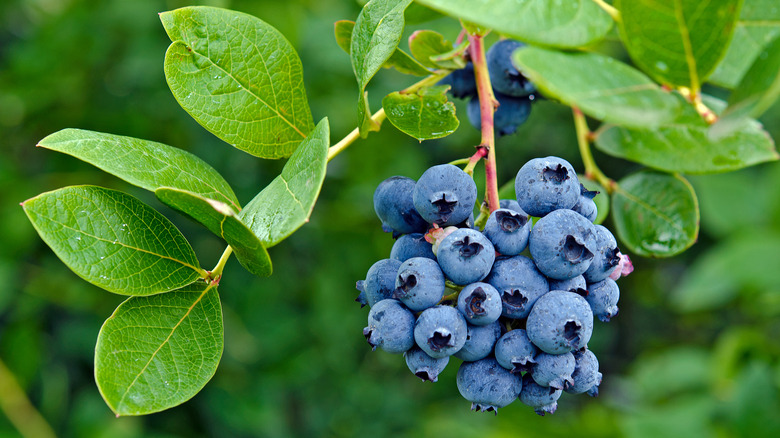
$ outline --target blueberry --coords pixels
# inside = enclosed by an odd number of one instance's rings
[[[442,299],[445,288],[445,278],[438,264],[433,260],[423,257],[413,257],[400,264],[395,281],[395,287],[394,296],[412,310],[416,312],[434,306]]]
[[[503,309],[502,316],[519,319],[527,317],[537,299],[550,290],[547,280],[538,270],[531,259],[521,255],[496,260],[490,273],[484,281],[495,287],[501,295]]]
[[[463,362],[458,371],[456,381],[459,392],[464,398],[472,403],[472,410],[481,411],[495,411],[512,403],[522,391],[522,383],[520,377],[501,367],[494,358],[486,358],[472,362]]]
[[[535,356],[536,365],[532,369],[531,374],[535,382],[541,386],[557,389],[562,389],[574,384],[572,377],[575,367],[575,360],[574,355],[570,352],[558,355],[553,355],[541,352]]]
[[[620,262],[620,252],[617,246],[617,242],[612,234],[606,227],[599,225],[594,226],[596,246],[594,253],[594,257],[589,268],[585,271],[583,275],[587,282],[592,283],[598,282],[609,277],[618,266]]]
[[[587,289],[587,284],[585,278],[581,275],[569,279],[559,280],[549,279],[550,290],[560,290],[572,292],[576,293],[582,296],[586,296],[588,292]]]
[[[378,302],[371,308],[368,317],[368,326],[364,328],[363,333],[368,343],[372,346],[374,350],[378,347],[389,353],[403,353],[414,346],[414,335],[415,319],[414,314],[397,300],[386,299]]]
[[[476,282],[468,285],[462,289],[458,296],[457,308],[462,313],[469,324],[481,326],[486,325],[498,320],[502,312],[502,301],[498,291],[490,284],[480,282]]]
[[[580,186],[575,171],[569,162],[559,157],[549,156],[550,157],[532,159],[522,166],[516,175],[515,186],[517,200],[521,208],[527,213],[533,216],[541,217],[557,209],[571,209],[580,198]]]
[[[529,339],[541,350],[549,354],[562,354],[582,348],[586,346],[591,337],[593,328],[593,313],[587,301],[576,293],[565,291],[550,291],[537,300],[526,321],[526,329]]]
[[[358,296],[355,300],[357,302],[361,305],[361,308],[367,305],[368,304],[365,292],[363,290],[363,280],[361,280],[357,282],[357,287],[360,292]]]
[[[452,355],[461,349],[466,342],[467,332],[467,323],[461,314],[453,307],[439,305],[424,310],[419,316],[414,328],[414,338],[418,346],[430,356],[434,358],[440,358]]]
[[[468,323],[467,332],[467,338],[464,345],[454,356],[464,361],[475,361],[485,358],[493,352],[494,345],[501,335],[501,324],[497,321],[487,325],[475,326]]]
[[[577,202],[572,208],[572,210],[582,215],[590,221],[594,222],[598,215],[598,210],[593,198],[600,192],[587,190],[582,184],[580,184],[581,194]]]
[[[499,203],[499,207],[503,209],[509,209],[519,213],[527,216],[527,213],[524,211],[522,209],[516,200],[512,199],[501,199]]]
[[[452,282],[458,285],[465,285],[482,280],[488,275],[495,259],[495,250],[490,241],[479,231],[468,228],[460,228],[451,233],[442,240],[437,251],[437,259],[442,271]]]
[[[597,248],[594,225],[585,218],[572,210],[555,210],[537,221],[531,231],[529,239],[529,250],[539,270],[548,277],[559,280],[572,278],[584,273],[590,266]]]
[[[557,401],[560,397],[562,393],[562,389],[557,389],[550,387],[544,387],[537,384],[532,377],[530,373],[523,376],[522,383],[522,390],[519,396],[521,402],[531,407],[533,407],[536,413],[542,416],[546,413],[553,414],[557,408]]]
[[[595,317],[604,322],[609,322],[610,319],[618,314],[618,310],[617,303],[619,299],[619,289],[615,281],[609,278],[607,278],[599,282],[588,285],[588,294],[585,298],[590,305]]]
[[[515,329],[509,331],[502,335],[496,343],[495,350],[495,356],[501,366],[509,370],[513,373],[518,373],[529,370],[536,362],[534,358],[537,354],[537,349],[529,339],[526,330],[522,329]]]
[[[572,375],[572,384],[564,388],[567,393],[578,394],[586,392],[590,395],[594,397],[598,395],[598,387],[602,380],[602,374],[598,371],[599,367],[598,361],[594,353],[586,349],[573,352],[575,360],[575,369]]]
[[[433,358],[428,355],[418,347],[413,347],[404,353],[405,360],[408,367],[415,375],[425,381],[436,382],[440,374],[449,362],[449,357],[437,358]]]
[[[365,303],[359,302],[372,306],[377,302],[384,299],[392,298],[395,288],[396,275],[401,265],[401,261],[390,259],[385,259],[375,262],[369,269],[366,275],[366,279],[357,282],[356,286],[362,293]],[[358,300],[361,300],[359,295]]]
[[[475,96],[477,95],[477,90],[473,64],[472,62],[468,62],[464,68],[454,71],[440,81],[439,81],[438,85],[450,85],[451,87],[449,91],[452,96],[456,98],[465,98]]]
[[[418,233],[412,233],[410,234],[406,234],[398,238],[391,249],[390,258],[403,262],[414,257],[423,257],[435,260],[436,258],[432,250],[432,245],[425,240],[424,234]]]
[[[514,97],[498,93],[494,93],[499,105],[493,115],[494,121],[494,128],[495,134],[499,137],[515,133],[518,127],[524,123],[528,118],[530,114],[532,105],[532,101],[531,97]],[[481,130],[481,111],[478,98],[473,97],[467,105],[467,115],[470,122],[477,130]]]
[[[506,39],[496,42],[487,52],[486,57],[491,83],[494,89],[501,93],[517,97],[529,95],[535,91],[535,86],[524,76],[523,76],[513,64],[511,58],[512,52],[525,45],[519,41]]]
[[[515,256],[519,254],[526,248],[531,228],[531,222],[528,216],[509,209],[504,209],[500,208],[491,213],[486,223],[483,233],[493,244],[496,251],[503,255]]]
[[[441,226],[456,225],[466,221],[473,212],[474,205],[477,198],[477,189],[474,180],[462,170],[456,166],[449,164],[442,164],[430,168],[426,170],[415,185],[413,193],[413,200],[415,208],[427,222]]]
[[[415,181],[409,178],[401,176],[393,176],[381,182],[374,193],[374,209],[382,223],[382,227],[385,232],[394,232],[398,234],[404,234],[427,231],[428,225],[414,208],[412,193],[416,185]]]

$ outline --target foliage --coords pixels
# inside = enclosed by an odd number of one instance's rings
[[[404,97],[391,103],[413,107],[399,116],[387,114],[390,123],[419,140],[443,131],[413,105],[431,99],[458,116],[465,112],[426,84],[409,91],[409,78],[379,72],[382,65],[420,74],[419,63],[436,77],[447,71],[431,58],[416,60],[401,50],[405,2],[386,2],[380,14],[396,25],[375,53],[370,41],[378,28],[356,8],[335,4],[318,20],[302,1],[283,5],[228,5],[261,17],[215,9],[187,9],[162,16],[172,43],[161,66],[163,38],[148,6],[113,2],[94,10],[79,1],[55,11],[11,3],[2,7],[7,21],[23,16],[3,53],[10,68],[0,74],[4,92],[0,97],[14,165],[4,164],[6,252],[0,272],[14,287],[0,298],[0,353],[54,427],[75,435],[102,433],[115,436],[230,430],[235,435],[443,433],[476,430],[511,431],[520,420],[514,417],[453,419],[450,388],[413,388],[395,362],[361,354],[349,291],[344,291],[390,244],[375,237],[369,197],[381,174],[419,175],[428,162],[449,161],[480,140],[462,128],[447,138],[420,145],[385,128],[328,166],[329,180],[323,187],[330,131],[344,133],[355,127],[354,114],[362,114],[363,135],[375,128],[364,89]],[[616,44],[597,43],[608,34],[611,18],[592,1],[570,2],[597,18],[585,27],[563,8],[548,16],[539,2],[528,2],[528,19],[505,24],[500,7],[458,8],[459,2],[420,1],[446,14],[546,47],[521,49],[515,59],[550,99],[574,106],[605,125],[593,133],[597,150],[655,168],[612,181],[583,153],[585,171],[611,193],[612,219],[623,230],[621,240],[634,253],[662,256],[680,253],[698,238],[697,198],[681,173],[727,172],[777,158],[771,139],[756,121],[776,97],[776,69],[761,66],[778,57],[766,28],[752,57],[734,57],[724,40],[667,68],[689,74],[684,82],[649,71],[664,59],[626,46],[637,67],[631,67]],[[754,187],[777,185],[776,166],[738,172],[727,187],[740,208],[718,203],[722,191],[709,188],[719,176],[693,178],[701,203],[702,228],[726,239],[712,250],[700,244],[676,261],[648,262],[626,290],[637,289],[635,303],[601,346],[615,362],[602,364],[626,372],[625,384],[615,384],[605,398],[547,423],[525,416],[529,429],[556,435],[571,426],[596,435],[647,435],[677,426],[692,433],[767,434],[779,428],[771,419],[778,406],[776,348],[761,339],[776,328],[777,301],[772,294],[771,269],[744,262],[741,253],[772,261],[771,245],[763,246],[763,232],[776,234],[777,205]],[[213,282],[222,271],[204,272],[194,254],[212,264],[221,250],[216,240],[162,207],[167,219],[146,204],[156,202],[152,196],[71,161],[29,150],[36,140],[64,126],[80,126],[47,136],[39,145],[73,155],[157,196],[163,203],[185,213],[231,245],[242,265],[257,276],[270,274],[269,249],[310,220],[309,225],[273,251],[275,275],[259,283],[235,268],[217,292],[198,277]],[[16,203],[25,198],[24,208],[46,242],[82,277],[113,292],[136,295],[120,305],[101,331],[95,361],[98,385],[113,411],[128,415],[158,411],[190,399],[211,377],[222,354],[220,298],[225,315],[225,357],[216,378],[198,400],[146,420],[108,421],[89,384],[96,326],[119,302],[61,272],[51,253],[38,246]],[[510,137],[496,147],[507,181],[514,164],[541,153],[574,156],[572,131],[545,132],[566,123],[564,107],[546,101],[521,133],[519,149]],[[162,357],[158,374],[145,367],[122,381],[106,345],[127,340],[111,338],[111,325],[134,324],[123,317],[165,323],[138,327],[134,339],[160,339],[143,357]],[[161,268],[150,236],[164,232],[181,253],[164,260],[186,259],[188,268],[160,283],[161,274],[142,279],[138,289],[110,286],[100,277]],[[361,25],[350,50],[353,66],[362,50],[374,53],[358,75],[359,103],[356,112],[347,59],[324,33],[346,16]],[[736,87],[721,120],[710,126],[700,115],[717,106],[700,95],[689,69],[699,55],[707,61],[695,74],[701,84],[710,76],[716,84]],[[163,70],[176,99],[204,127],[234,147],[268,159],[299,152],[286,165],[256,162],[220,144],[178,113],[160,85]],[[710,8],[712,15],[737,17],[732,45],[741,44],[763,2],[746,0],[738,16],[734,1]],[[74,198],[88,215],[64,218],[76,233],[64,234],[33,219],[48,202],[78,211]],[[265,64],[267,75],[235,63],[221,73],[214,70],[226,59],[250,53],[262,57],[265,46],[285,55]],[[190,380],[162,371],[171,357],[188,352],[206,365]],[[188,147],[229,177],[223,178],[203,161],[168,145],[100,132],[131,134]],[[213,191],[162,171],[178,167],[208,178]],[[457,36],[457,20],[443,17],[429,23],[450,40]],[[597,154],[603,171],[625,177],[626,163]],[[129,388],[163,401],[133,406],[121,400]],[[94,70],[52,68],[50,52]],[[91,154],[110,147],[137,148],[131,166],[112,152]],[[720,28],[689,26],[706,41],[729,33]],[[134,240],[115,253],[123,223],[131,227]],[[104,78],[103,82],[109,102],[93,99],[95,77]],[[646,186],[648,177],[659,178],[671,187],[660,195]],[[269,45],[229,45],[247,35],[270,40]],[[88,234],[98,243],[85,252],[69,244]],[[86,386],[68,406],[60,406],[72,383]],[[640,41],[627,19],[620,29],[622,41]],[[659,219],[650,229],[639,210],[649,205]],[[747,72],[766,89],[737,87]],[[555,23],[557,41],[532,27]],[[35,196],[56,186],[88,182],[112,187],[74,186]],[[676,93],[654,84],[645,74],[663,83],[687,86]],[[677,270],[702,252],[690,274]],[[260,86],[282,74],[284,87]],[[292,17],[301,16],[316,23],[311,31]],[[587,46],[587,55],[554,49]],[[315,130],[312,112],[329,116]],[[194,310],[184,316],[166,310],[169,306]],[[565,63],[592,62],[596,67],[569,68]],[[206,350],[178,348],[189,342],[202,343]],[[242,211],[238,199],[249,199],[269,183]],[[192,324],[192,335],[184,337],[179,324]],[[96,259],[67,262],[75,253]],[[268,109],[250,116],[252,104]],[[109,41],[94,40],[104,28]],[[85,41],[96,46],[96,52],[84,51]],[[188,423],[196,415],[203,419],[196,427]],[[105,210],[110,221],[94,221]],[[723,89],[704,88],[724,98]],[[198,19],[204,11],[218,20]],[[703,311],[723,311],[725,319]],[[765,124],[772,131],[771,109]],[[676,147],[658,154],[671,141]],[[632,368],[625,363],[641,354]],[[400,387],[387,388],[391,377]],[[171,157],[166,163],[148,157]]]

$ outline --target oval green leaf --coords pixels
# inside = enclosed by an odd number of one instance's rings
[[[171,187],[196,193],[203,197],[230,204],[236,210],[240,209],[239,203],[231,187],[218,172],[205,162],[196,156],[183,150],[160,143],[135,138],[78,129],[64,129],[41,139],[38,146],[68,154],[93,165],[134,185],[152,191],[162,187]]]
[[[460,69],[464,67],[465,63],[461,57],[442,56],[453,52],[453,44],[445,39],[440,33],[430,30],[420,30],[413,33],[409,39],[409,45],[411,53],[421,64],[427,67],[436,69],[440,68],[445,69]]]
[[[41,237],[70,269],[85,280],[110,292],[125,295],[149,295],[174,290],[192,283],[206,274],[199,266],[195,253],[185,238],[175,226],[160,213],[133,197],[122,192],[94,186],[72,186],[41,194],[22,203],[25,212]]]
[[[525,47],[514,52],[513,61],[534,84],[547,95],[561,100],[564,104],[580,108],[585,114],[600,120],[621,125],[639,127],[655,126],[674,119],[678,111],[679,103],[675,97],[662,89],[641,72],[613,58],[594,53],[568,53],[534,47]]]
[[[615,5],[620,11],[621,19],[619,23],[620,35],[633,61],[644,71],[659,82],[669,85],[691,87],[697,91],[703,82],[713,71],[723,57],[734,30],[743,0],[723,0],[715,2],[702,2],[698,0],[677,0],[666,2],[660,2],[648,0],[616,0]]]
[[[382,101],[388,120],[401,131],[420,141],[445,137],[455,131],[459,125],[459,120],[455,114],[456,110],[454,103],[447,100],[446,92],[449,86],[422,87],[417,93],[405,93],[395,92],[388,95]]]
[[[273,273],[271,260],[266,250],[256,235],[243,223],[238,219],[237,214],[228,204],[202,197],[197,194],[173,188],[163,187],[155,191],[156,196],[165,204],[187,214],[205,226],[212,232],[226,241],[232,248],[239,262],[252,274],[260,276],[269,276]]]
[[[255,233],[266,248],[272,247],[290,235],[308,221],[320,191],[326,172],[329,141],[329,125],[326,117],[316,127],[290,158],[279,175],[250,202],[239,214],[239,218]]]
[[[262,158],[288,157],[313,128],[313,122],[304,87],[302,66],[296,51],[280,32],[265,22],[248,14],[211,7],[187,7],[159,14],[172,43],[165,56],[164,71],[170,88],[180,105],[204,127],[221,139],[239,149]]]
[[[370,131],[378,130],[378,125],[372,120],[365,89],[370,80],[391,57],[395,52],[401,38],[404,27],[404,11],[412,0],[371,0],[362,9],[355,23],[350,44],[350,56],[354,73],[358,82],[359,92],[358,110],[359,120],[358,124],[361,135],[365,136]]]
[[[692,187],[685,179],[677,175],[672,175],[651,171],[643,171],[631,175],[621,180],[612,196],[612,213],[617,233],[620,239],[630,250],[638,255],[656,257],[670,257],[685,250],[695,243],[699,230],[699,212],[698,203]]]
[[[498,32],[533,44],[565,48],[580,47],[591,44],[605,37],[611,28],[613,21],[609,15],[592,0],[576,0],[564,2],[552,2],[548,0],[417,0],[417,2],[450,16],[490,28]]]
[[[733,88],[739,84],[744,75],[755,61],[765,46],[780,35],[780,10],[777,6],[777,0],[746,0],[743,6],[731,42],[723,59],[709,79],[714,84],[728,88]]]
[[[111,317],[107,319],[99,333],[95,353],[95,378],[101,394],[107,404],[117,416],[143,415],[161,411],[183,403],[197,394],[214,375],[223,352],[223,325],[221,305],[216,287],[200,283],[179,290],[147,297],[132,297],[120,304]]]
[[[598,149],[608,154],[638,162],[647,166],[670,172],[680,172],[696,174],[725,172],[739,169],[759,163],[778,159],[778,155],[771,137],[765,132],[759,123],[747,119],[735,129],[719,138],[712,138],[708,135],[710,127],[702,119],[691,105],[682,102],[683,111],[674,123],[666,124],[654,129],[643,130],[614,126],[600,132],[596,139],[595,144]]]
[[[383,66],[385,68],[394,68],[401,73],[419,76],[426,76],[432,73],[425,67],[405,52],[397,48]],[[342,50],[349,54],[351,49],[351,38],[354,25],[354,21],[345,20],[341,20],[334,23],[334,32],[337,43]]]

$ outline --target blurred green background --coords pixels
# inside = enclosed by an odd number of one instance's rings
[[[60,437],[268,437],[501,436],[692,437],[780,436],[780,165],[773,163],[725,175],[691,177],[702,207],[700,241],[686,253],[666,261],[634,257],[635,273],[621,281],[620,315],[609,324],[597,323],[590,347],[598,356],[604,376],[600,397],[563,395],[556,415],[540,417],[518,402],[493,414],[472,413],[455,388],[456,360],[435,384],[421,382],[408,371],[402,357],[371,351],[361,334],[368,310],[358,308],[354,286],[375,260],[387,257],[393,240],[381,231],[373,212],[372,195],[377,183],[394,174],[416,178],[429,166],[470,155],[480,136],[466,122],[449,138],[420,144],[387,125],[331,162],[323,191],[309,224],[270,252],[276,269],[272,278],[253,278],[231,259],[220,288],[224,308],[225,352],[216,375],[200,394],[180,407],[141,418],[115,418],[103,402],[93,381],[94,344],[101,325],[124,298],[90,286],[68,270],[38,237],[19,206],[20,201],[64,185],[93,184],[126,190],[161,210],[183,230],[206,268],[215,265],[225,245],[204,229],[165,208],[150,195],[70,157],[33,147],[39,139],[62,128],[74,127],[150,139],[190,150],[223,172],[245,204],[280,171],[283,162],[252,159],[209,134],[180,109],[169,92],[161,68],[168,41],[156,13],[195,3],[238,9],[264,19],[287,36],[303,60],[307,90],[315,120],[329,116],[334,143],[355,127],[357,91],[348,57],[334,44],[333,21],[356,18],[361,5],[355,0],[218,1],[196,2],[153,0],[5,0],[0,3],[0,228],[0,356],[34,405]],[[499,179],[508,181],[525,161],[536,156],[561,155],[581,170],[569,109],[542,100],[516,135],[498,140]],[[415,80],[392,71],[382,71],[368,89],[375,110],[385,93],[405,87]],[[595,153],[607,175],[618,179],[638,166]],[[442,18],[424,23],[409,23],[409,29],[435,28],[454,40],[458,22]],[[774,138],[780,140],[780,110],[777,105],[761,119]],[[7,416],[0,411],[0,437],[19,435]],[[9,392],[0,388],[0,406],[13,411]],[[602,48],[623,57],[614,41]],[[458,114],[466,115],[464,103],[458,101]]]

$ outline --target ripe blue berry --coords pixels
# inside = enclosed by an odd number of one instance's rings
[[[398,238],[391,249],[390,258],[403,262],[414,257],[423,257],[435,260],[436,258],[433,253],[431,243],[427,242],[423,234],[419,233],[412,233],[410,234],[406,234]]]
[[[440,374],[449,362],[449,357],[437,358],[433,358],[427,355],[424,351],[417,347],[413,347],[404,353],[405,360],[408,367],[413,374],[425,381],[436,382]]]
[[[472,362],[463,362],[458,371],[456,381],[459,392],[464,398],[472,403],[472,410],[479,411],[495,411],[513,402],[521,392],[522,384],[520,377],[501,367],[494,358],[486,358]]]
[[[570,352],[558,355],[553,355],[541,352],[535,357],[536,363],[531,372],[534,381],[541,386],[557,389],[561,389],[573,385],[572,374],[575,369],[575,360],[574,355]]]
[[[374,209],[382,223],[382,227],[385,232],[393,232],[397,234],[405,234],[417,232],[426,232],[428,225],[414,208],[412,193],[416,184],[414,180],[401,176],[393,176],[381,182],[374,193]]]
[[[530,373],[523,376],[522,383],[522,390],[519,396],[521,402],[533,408],[537,414],[543,416],[547,413],[552,414],[557,410],[557,401],[560,397],[562,393],[562,389],[557,389],[550,387],[544,387],[537,384],[534,380]]]
[[[503,255],[513,256],[519,254],[526,248],[531,228],[531,222],[528,216],[509,209],[504,209],[500,208],[491,213],[486,223],[483,233],[492,243],[496,251]]]
[[[535,358],[538,351],[528,337],[525,329],[514,329],[503,334],[496,343],[495,350],[495,356],[500,365],[514,373],[531,370],[532,365],[536,363]]]
[[[588,292],[587,289],[587,284],[584,277],[581,275],[568,279],[560,280],[549,279],[550,290],[560,290],[565,291],[574,292],[582,296],[586,296]]]
[[[456,166],[449,164],[442,164],[427,169],[420,178],[414,188],[413,195],[414,207],[427,222],[441,226],[456,225],[467,220],[472,213],[477,196],[477,189],[474,180],[462,170]]]
[[[586,349],[573,352],[575,360],[575,369],[572,375],[572,384],[564,388],[567,393],[578,394],[586,392],[590,395],[594,397],[598,395],[598,387],[601,383],[602,379],[602,374],[598,371],[599,367],[598,361],[594,353]]]
[[[437,263],[433,260],[423,257],[413,257],[400,264],[395,282],[394,298],[398,299],[415,312],[423,310],[435,305],[442,299],[445,289],[445,278]]]
[[[494,123],[494,132],[499,137],[515,133],[518,127],[524,123],[528,118],[530,114],[532,106],[532,99],[529,97],[514,97],[498,93],[494,93],[499,105],[493,115]],[[481,112],[478,98],[474,97],[469,102],[467,106],[467,115],[470,122],[477,130],[481,130]]]
[[[589,267],[583,275],[587,282],[592,283],[598,282],[609,277],[618,266],[620,262],[620,252],[617,246],[617,242],[611,232],[603,226],[595,224],[594,228],[596,245],[594,253],[594,257]]]
[[[498,206],[502,209],[509,209],[524,215],[529,216],[525,211],[524,212],[516,200],[512,199],[501,199]]]
[[[495,250],[490,241],[479,231],[467,228],[461,228],[454,231],[442,240],[437,251],[437,259],[442,271],[454,284],[464,285],[482,280],[488,275],[495,259]]]
[[[499,292],[491,285],[487,283],[477,282],[468,285],[462,289],[458,297],[457,309],[462,313],[469,324],[481,326],[486,325],[498,320],[501,315],[503,306]]]
[[[609,322],[610,319],[618,314],[618,310],[617,303],[619,299],[619,288],[614,280],[607,278],[599,282],[588,285],[588,294],[585,298],[590,305],[595,317],[604,322]]]
[[[582,215],[590,221],[594,222],[598,215],[598,209],[593,199],[599,192],[587,190],[582,184],[580,184],[581,192],[580,198],[572,208],[572,210]]]
[[[474,361],[482,359],[486,357],[492,353],[496,342],[501,335],[501,324],[497,321],[486,325],[477,326],[468,324],[466,341],[464,345],[454,356],[464,361]]]
[[[440,358],[452,355],[461,349],[466,342],[467,332],[467,323],[461,314],[453,307],[439,305],[424,310],[419,316],[414,328],[414,338],[418,346],[430,356],[434,358]]]
[[[364,328],[363,333],[368,343],[372,346],[374,350],[378,347],[389,353],[402,353],[410,349],[414,344],[414,335],[415,319],[414,314],[397,300],[387,299],[377,302],[371,309],[368,316],[368,325]]]
[[[572,210],[555,210],[537,221],[530,233],[529,242],[529,250],[539,270],[548,277],[560,280],[572,278],[584,273],[590,266],[597,248],[594,225],[585,218]]]
[[[487,52],[486,57],[491,83],[494,89],[501,93],[517,97],[526,96],[532,93],[536,90],[534,85],[528,79],[523,76],[513,64],[511,58],[511,53],[525,44],[518,41],[506,39],[495,43]]]
[[[496,260],[490,273],[484,281],[494,286],[501,295],[503,308],[502,315],[511,318],[521,319],[527,317],[537,299],[550,290],[547,280],[539,271],[532,260],[522,255]]]
[[[438,85],[451,85],[449,92],[453,97],[462,99],[478,95],[477,94],[477,90],[473,64],[472,62],[468,62],[464,68],[454,71],[440,81],[439,81]]]
[[[366,275],[366,279],[358,281],[356,285],[357,289],[361,291],[365,300],[365,304],[372,306],[377,302],[388,298],[392,298],[396,285],[395,286],[397,272],[401,265],[401,261],[390,259],[385,259],[375,262],[369,269]]]
[[[515,186],[517,200],[521,208],[527,213],[533,216],[541,217],[557,209],[571,209],[580,198],[580,186],[575,171],[569,162],[559,157],[549,156],[551,157],[532,159],[522,166],[516,175]]]
[[[529,339],[541,350],[549,354],[562,354],[582,348],[586,346],[591,337],[593,328],[593,313],[587,301],[576,293],[564,291],[550,291],[537,300],[528,317],[526,324],[526,329]]]

